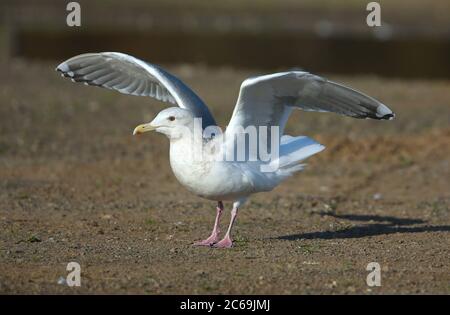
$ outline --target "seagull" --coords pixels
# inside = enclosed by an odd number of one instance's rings
[[[133,130],[134,135],[155,131],[166,135],[170,142],[170,165],[177,180],[190,191],[200,197],[217,202],[215,221],[211,234],[205,240],[197,241],[193,245],[221,248],[233,247],[232,230],[239,210],[250,195],[271,190],[304,167],[300,162],[326,148],[309,137],[285,135],[283,130],[293,109],[308,111],[331,112],[356,118],[368,118],[380,120],[391,120],[396,116],[388,107],[377,100],[356,90],[304,71],[289,71],[248,78],[242,82],[237,102],[227,128],[221,132],[207,106],[190,88],[179,79],[162,68],[126,54],[116,52],[82,53],[59,64],[56,70],[73,81],[114,90],[126,94],[149,97],[174,105],[163,110],[150,122],[138,126]],[[232,201],[231,219],[224,236],[220,239],[220,222],[224,209],[224,201]],[[257,133],[257,146],[250,146],[250,141],[242,141],[242,136],[250,128],[264,132]],[[258,150],[264,146],[275,154],[269,159]],[[236,152],[243,144],[244,150],[239,159]],[[207,133],[211,128],[213,132]]]

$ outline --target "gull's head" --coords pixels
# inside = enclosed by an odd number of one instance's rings
[[[149,131],[156,131],[164,134],[170,138],[180,137],[185,133],[191,131],[194,121],[194,116],[190,110],[185,109],[177,107],[173,107],[162,110],[150,123],[142,124],[136,127],[133,132],[133,135],[137,135],[142,134]]]

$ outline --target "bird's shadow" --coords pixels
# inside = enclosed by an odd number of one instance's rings
[[[318,214],[324,216],[330,216],[339,219],[362,222],[369,222],[366,224],[353,226],[331,231],[323,231],[311,232],[287,235],[276,237],[277,239],[284,240],[317,239],[336,239],[359,238],[378,235],[385,235],[395,233],[407,233],[430,232],[450,232],[450,225],[444,225],[439,226],[433,225],[428,225],[426,221],[419,219],[399,218],[391,216],[366,215],[348,214],[340,214],[324,212]]]

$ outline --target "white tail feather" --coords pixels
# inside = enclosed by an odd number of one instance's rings
[[[278,169],[277,173],[282,177],[290,176],[294,173],[303,169],[306,164],[300,164],[298,163],[317,153],[325,149],[325,146],[318,143],[312,139],[305,136],[291,137],[293,136],[285,135],[281,137],[281,139],[279,155],[280,156],[278,160],[271,162],[278,164]]]

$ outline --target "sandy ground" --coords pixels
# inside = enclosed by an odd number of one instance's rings
[[[1,67],[0,80],[0,293],[235,293],[239,294],[358,293],[450,293],[450,215],[450,165],[450,82],[385,80],[374,77],[329,77],[358,88],[390,105],[398,115],[396,121],[384,122],[351,119],[331,114],[298,112],[291,118],[287,132],[293,135],[305,134],[318,140],[328,148],[309,160],[308,168],[272,192],[254,196],[244,207],[238,217],[235,236],[236,246],[230,250],[192,247],[192,241],[206,237],[214,220],[215,204],[192,195],[176,182],[168,163],[168,142],[162,135],[152,134],[137,138],[130,134],[136,125],[150,120],[165,105],[152,100],[74,84],[58,76],[53,70],[54,64],[32,64],[15,62]],[[183,66],[169,69],[188,82],[207,101],[223,127],[231,114],[241,80],[257,72]],[[80,263],[82,270],[82,286],[71,288],[57,283],[58,278],[67,274],[66,265],[72,261]],[[366,284],[368,262],[381,263],[382,287],[369,288]],[[223,223],[228,223],[228,212]]]

